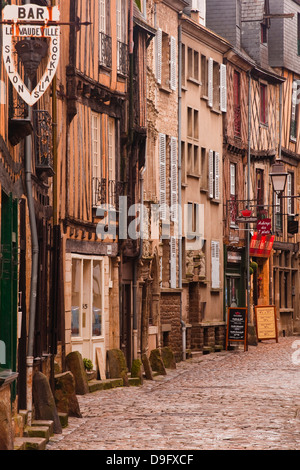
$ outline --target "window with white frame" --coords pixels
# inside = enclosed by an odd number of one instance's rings
[[[300,82],[296,80],[293,83],[292,94],[291,115],[290,136],[290,140],[295,142],[297,139],[298,116],[299,109],[298,102],[298,98],[299,88]]]
[[[293,216],[294,214],[294,198],[291,196],[294,196],[294,173],[290,172],[288,172],[287,181],[287,197],[288,195],[287,202],[287,213],[289,216]]]
[[[92,169],[93,191],[93,207],[101,203],[101,191],[102,169],[102,165],[101,142],[101,115],[97,113],[92,113],[91,119],[92,121],[92,125],[91,129],[92,135]]]
[[[211,150],[209,152],[209,198],[212,199],[216,200],[220,200],[220,156],[218,152]]]
[[[160,203],[160,211],[161,219],[164,220],[166,219],[166,204],[167,200],[166,193],[167,190],[166,185],[166,134],[159,134],[159,174],[160,178],[159,181]]]
[[[226,112],[227,110],[227,69],[226,65],[217,63],[211,57],[208,60],[208,106],[217,111]]]
[[[96,257],[82,257],[75,255],[72,258],[72,281],[71,334],[72,338],[86,338],[99,337],[103,336],[103,302],[104,298],[103,273],[103,259]]]
[[[162,85],[162,87],[175,91],[177,87],[177,77],[176,73],[177,67],[177,43],[176,38],[167,34],[163,32],[161,28],[158,28],[156,33],[155,46],[156,77],[158,84]]]
[[[212,289],[219,289],[220,287],[220,242],[218,241],[211,241],[211,283]]]

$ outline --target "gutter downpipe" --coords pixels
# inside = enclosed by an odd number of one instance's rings
[[[35,213],[34,201],[32,193],[32,172],[31,168],[32,152],[32,136],[27,136],[25,143],[25,175],[27,198],[31,232],[32,255],[31,278],[30,303],[28,339],[27,360],[27,400],[28,424],[31,425],[32,415],[32,393],[33,371],[33,367],[34,355],[33,357],[36,311],[37,288],[38,274],[38,267],[39,249],[37,227]],[[31,109],[29,115],[31,119]]]
[[[251,165],[251,88],[252,84],[251,75],[251,70],[248,73],[249,78],[248,105],[248,148],[247,171],[247,208],[249,208],[250,202],[250,183],[251,173],[250,169]],[[247,255],[246,259],[247,267],[247,297],[248,319],[248,324],[249,326],[251,321],[250,308],[250,228],[249,224],[246,225],[247,233]]]
[[[179,277],[179,288],[182,289],[182,211],[180,211],[182,202],[181,181],[182,177],[181,146],[181,133],[182,111],[181,107],[182,105],[182,27],[183,26],[179,25],[178,30],[178,61],[179,65],[178,70],[178,204],[179,208],[178,215],[178,255]],[[183,359],[185,362],[186,358],[186,325],[182,317],[182,294],[181,292],[180,313],[180,320],[182,328],[182,337]]]
[[[26,391],[27,397],[28,425],[31,425],[32,419],[32,387],[33,383],[34,341],[35,327],[37,290],[38,274],[38,267],[39,249],[37,227],[35,212],[34,201],[32,193],[32,171],[31,167],[32,161],[32,135],[26,137],[25,142],[25,153],[24,157],[25,161],[25,178],[27,197],[27,201],[29,214],[31,233],[32,255],[31,280],[30,301],[29,322],[28,341],[27,358],[26,362],[27,366],[27,389]],[[32,111],[29,106],[29,118],[32,119]],[[25,0],[25,4],[30,4],[30,0]],[[30,80],[28,84],[29,90],[31,87]]]

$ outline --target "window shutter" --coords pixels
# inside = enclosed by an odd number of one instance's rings
[[[160,177],[160,201],[161,219],[164,220],[166,219],[166,135],[164,134],[160,134],[159,137],[159,155]]]
[[[156,78],[158,83],[161,84],[162,78],[162,31],[159,27],[156,34]]]
[[[106,0],[99,0],[99,28],[100,32],[105,33],[106,31],[106,11],[105,4]]]
[[[178,195],[177,180],[177,142],[176,138],[172,137],[171,140],[170,148],[171,158],[171,220],[173,221],[177,221],[178,214],[177,213],[177,199]]]
[[[170,87],[174,92],[176,89],[176,39],[173,37],[171,37],[170,40]]]
[[[223,112],[227,112],[227,82],[226,69],[227,71],[226,65],[222,64],[220,66],[220,110]]]
[[[213,105],[213,59],[211,58],[209,58],[208,63],[208,103],[209,107],[212,107]]]
[[[214,197],[214,153],[211,149],[209,152],[209,198],[213,199]]]
[[[220,288],[220,246],[219,242],[213,241],[211,243],[211,253],[212,273],[212,288],[216,289]]]
[[[215,152],[215,169],[214,167],[215,172],[214,176],[215,182],[215,193],[214,195],[215,199],[219,200],[220,198],[220,160],[219,153],[217,152]]]
[[[236,168],[235,164],[230,164],[230,194],[231,196],[235,196],[236,194],[236,187],[235,189],[236,181]]]
[[[171,237],[170,242],[170,286],[173,290],[174,289],[177,287],[176,276],[176,239],[175,237]]]
[[[298,89],[297,81],[294,81],[293,84],[292,98],[291,113],[291,123],[290,136],[292,140],[296,140],[297,136],[297,132],[296,125],[297,121],[296,117],[297,111],[297,94],[298,92],[297,87]]]
[[[287,180],[287,194],[288,196],[292,196],[292,177],[291,173],[288,173]],[[293,199],[289,198],[287,200],[287,211],[288,215],[292,215],[292,200]]]

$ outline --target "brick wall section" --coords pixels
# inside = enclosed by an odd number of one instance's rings
[[[182,331],[180,319],[181,292],[166,292],[161,292],[161,301],[160,305],[161,323],[162,325],[171,324],[171,331],[169,334],[168,342],[168,346],[172,348],[174,354],[177,361],[182,360]]]

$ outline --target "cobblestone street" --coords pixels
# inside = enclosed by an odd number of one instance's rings
[[[250,347],[247,352],[240,350],[200,356],[178,364],[176,370],[171,371],[164,377],[160,376],[154,381],[145,381],[142,387],[128,387],[98,392],[78,397],[83,419],[69,418],[69,426],[64,430],[62,435],[55,435],[50,441],[46,449],[53,450],[232,450],[300,450],[300,363],[295,341],[300,341],[298,337],[291,338],[279,338],[279,343],[272,341],[259,343],[258,347]]]

